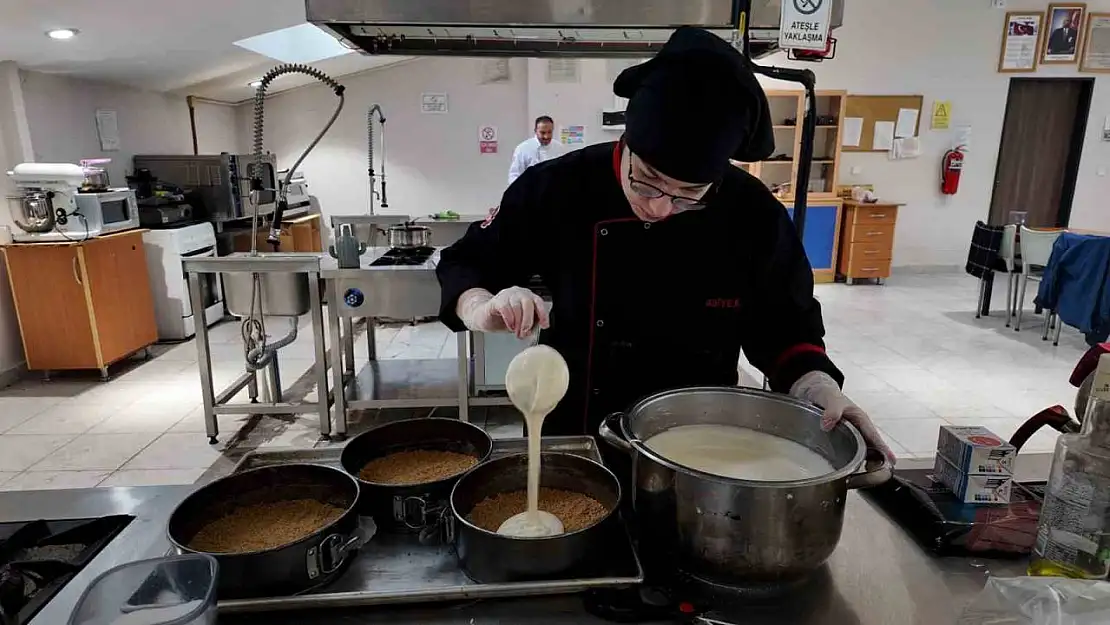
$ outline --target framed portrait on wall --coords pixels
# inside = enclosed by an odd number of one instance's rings
[[[1031,72],[1036,70],[1041,44],[1045,14],[1040,12],[1016,11],[1007,13],[1000,49],[998,71],[1003,73],[1020,72]]]
[[[1083,72],[1100,73],[1110,73],[1110,13],[1092,13],[1088,16],[1086,30],[1084,36],[1081,60],[1079,69]]]
[[[1047,12],[1043,53],[1040,61],[1045,64],[1073,64],[1078,61],[1082,47],[1083,29],[1086,7],[1086,3],[1060,3],[1049,5]]]

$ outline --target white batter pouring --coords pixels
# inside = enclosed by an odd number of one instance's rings
[[[522,412],[527,426],[528,442],[528,510],[508,518],[498,529],[499,534],[517,537],[541,537],[558,535],[565,531],[559,518],[538,508],[541,466],[541,432],[544,419],[564,396],[569,386],[569,370],[563,357],[553,348],[543,345],[537,345],[525,349],[514,357],[507,370],[505,383],[508,396],[515,407]]]
[[[807,479],[824,475],[835,470],[829,461],[814,451],[794,441],[748,428],[728,425],[686,425],[669,429],[653,436],[644,442],[649,449],[678,464],[708,473],[730,478],[757,481],[789,481]]]

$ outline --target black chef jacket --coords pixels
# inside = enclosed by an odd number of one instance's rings
[[[610,412],[623,410],[644,396],[671,388],[699,385],[736,385],[741,347],[750,362],[768,376],[773,390],[786,392],[803,373],[820,369],[842,382],[842,375],[824,353],[821,308],[814,298],[812,272],[796,232],[783,205],[757,179],[738,168],[730,168],[722,182],[710,189],[705,209],[683,212],[653,224],[641,221],[632,212],[620,184],[621,143],[593,145],[530,168],[508,188],[494,217],[471,225],[464,237],[443,251],[436,271],[442,290],[440,319],[455,332],[466,329],[454,311],[460,294],[477,286],[495,293],[512,285],[525,286],[537,274],[553,295],[550,328],[542,331],[539,341],[558,350],[568,362],[571,384],[564,399],[544,423],[544,435],[596,433],[599,422]]]

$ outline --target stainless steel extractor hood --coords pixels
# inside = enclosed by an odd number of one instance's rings
[[[654,54],[678,25],[701,26],[739,45],[745,26],[748,32],[750,57],[759,58],[777,49],[781,4],[783,0],[306,0],[306,19],[367,54],[499,56],[645,57]],[[833,2],[833,28],[841,26],[843,15],[843,0],[825,0]]]

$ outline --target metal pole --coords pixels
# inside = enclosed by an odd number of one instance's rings
[[[195,341],[197,349],[199,370],[201,381],[202,399],[206,429],[210,444],[217,444],[219,431],[215,410],[215,392],[213,386],[212,365],[206,317],[204,313],[205,307],[202,297],[200,278],[197,273],[189,272],[188,281],[192,309],[195,313]]]
[[[802,133],[797,175],[794,185],[793,218],[799,237],[803,237],[808,203],[808,186],[812,163],[814,140],[816,132],[816,110],[815,75],[811,70],[761,66],[753,64],[753,71],[774,79],[802,84],[805,90],[805,113],[802,123]]]

